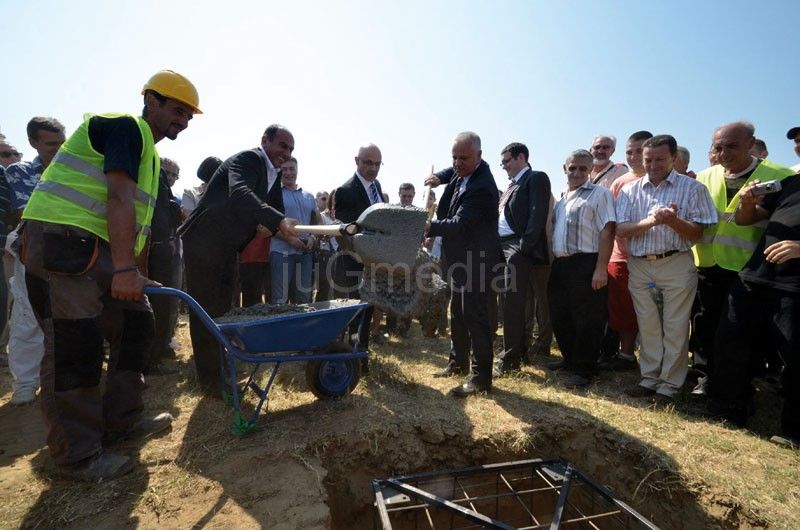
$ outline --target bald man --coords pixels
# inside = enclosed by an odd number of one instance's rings
[[[698,269],[698,302],[693,316],[694,330],[695,364],[702,366],[705,360],[707,369],[711,369],[712,352],[716,330],[728,291],[741,270],[750,258],[763,232],[763,225],[739,226],[735,223],[734,214],[740,201],[740,189],[757,180],[763,182],[774,180],[781,180],[794,173],[791,169],[753,156],[750,151],[755,143],[755,127],[748,122],[734,122],[718,127],[713,134],[711,153],[719,163],[697,174],[697,180],[708,188],[720,217],[716,224],[705,227],[703,235],[693,248],[694,261]],[[692,392],[702,396],[705,392],[704,380]]]
[[[370,144],[360,148],[354,159],[356,166],[355,174],[335,191],[335,208],[336,218],[343,223],[348,223],[356,221],[363,211],[374,204],[385,202],[382,189],[380,183],[377,179],[382,163],[382,154],[377,145]],[[360,281],[363,265],[350,253],[345,252],[337,255],[333,268],[333,279],[334,291],[353,298],[358,298],[357,287]],[[359,329],[359,340],[362,347],[367,348],[369,341],[369,329]],[[379,340],[383,337],[375,333],[372,338]],[[367,319],[371,318],[372,309],[370,307]]]

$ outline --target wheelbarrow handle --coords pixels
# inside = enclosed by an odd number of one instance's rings
[[[147,295],[165,295],[177,297],[186,302],[190,309],[195,315],[215,337],[222,344],[229,348],[230,343],[225,335],[221,332],[219,327],[198,302],[187,293],[181,290],[169,287],[145,286],[143,292]]]
[[[331,225],[297,225],[294,227],[297,232],[302,233],[324,236],[337,236],[341,235],[346,236],[353,236],[361,231],[360,227],[355,223],[347,223],[349,224]]]

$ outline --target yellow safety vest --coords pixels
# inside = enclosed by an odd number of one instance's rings
[[[107,214],[107,180],[104,170],[104,156],[93,149],[89,136],[89,121],[93,114],[86,114],[82,124],[61,147],[42,175],[40,181],[31,196],[23,213],[23,218],[79,227],[109,241]],[[160,160],[149,125],[144,119],[122,114],[102,114],[106,118],[129,116],[137,122],[142,138],[142,153],[137,178],[137,187],[134,197],[137,231],[134,249],[136,255],[140,254],[146,243],[158,191],[158,177],[160,169]]]
[[[696,267],[710,267],[716,265],[731,271],[740,271],[750,258],[766,226],[766,220],[746,227],[735,224],[734,215],[740,199],[738,192],[728,204],[724,174],[726,170],[720,165],[715,165],[697,174],[697,180],[707,187],[715,205],[719,219],[718,223],[706,227],[702,237],[692,248]],[[745,185],[757,179],[763,182],[774,180],[781,180],[795,173],[790,168],[776,164],[767,160],[762,160],[746,182]]]

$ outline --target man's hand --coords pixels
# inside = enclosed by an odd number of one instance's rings
[[[293,237],[298,237],[298,234],[294,227],[298,224],[298,219],[287,218],[281,219],[278,229],[283,238],[287,240]]]
[[[774,243],[765,249],[764,254],[767,260],[772,263],[780,264],[790,260],[800,258],[800,241],[792,240],[785,240]]]
[[[591,284],[593,290],[598,290],[602,288],[607,286],[608,280],[607,268],[596,268],[593,274]]]
[[[297,237],[289,237],[289,238],[285,240],[294,248],[301,251],[305,251],[306,249],[306,245],[302,240]]]
[[[111,293],[113,298],[124,301],[134,301],[142,299],[144,286],[149,285],[160,287],[161,284],[145,277],[140,274],[138,270],[133,270],[114,274],[112,278]]]
[[[424,184],[429,187],[434,188],[438,187],[441,183],[440,179],[434,174],[431,174],[425,179]]]
[[[317,241],[314,235],[310,235],[305,245],[305,250],[310,252],[314,250]]]
[[[740,204],[744,206],[746,205],[749,206],[755,205],[760,203],[764,196],[755,195],[752,191],[755,186],[761,182],[757,178],[742,188],[739,193],[740,200]]]

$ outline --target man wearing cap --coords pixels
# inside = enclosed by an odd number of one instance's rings
[[[166,137],[174,140],[199,110],[197,91],[190,81],[176,72],[167,70],[156,73],[143,87],[144,107],[141,118],[123,114],[87,115],[77,130],[69,137],[46,168],[23,213],[24,264],[30,301],[44,334],[45,352],[41,370],[41,399],[49,449],[60,473],[68,478],[95,482],[120,476],[133,468],[133,458],[104,452],[104,448],[124,438],[153,434],[171,426],[172,416],[165,412],[153,418],[142,418],[144,381],[142,373],[153,334],[153,315],[142,288],[153,283],[140,270],[157,195],[160,160],[154,144]],[[100,387],[105,338],[112,345],[104,391]]]
[[[800,157],[800,126],[789,129],[787,133],[787,139],[794,141],[794,150],[796,154]],[[800,163],[799,163],[791,167],[792,170],[796,172],[800,172]]]

